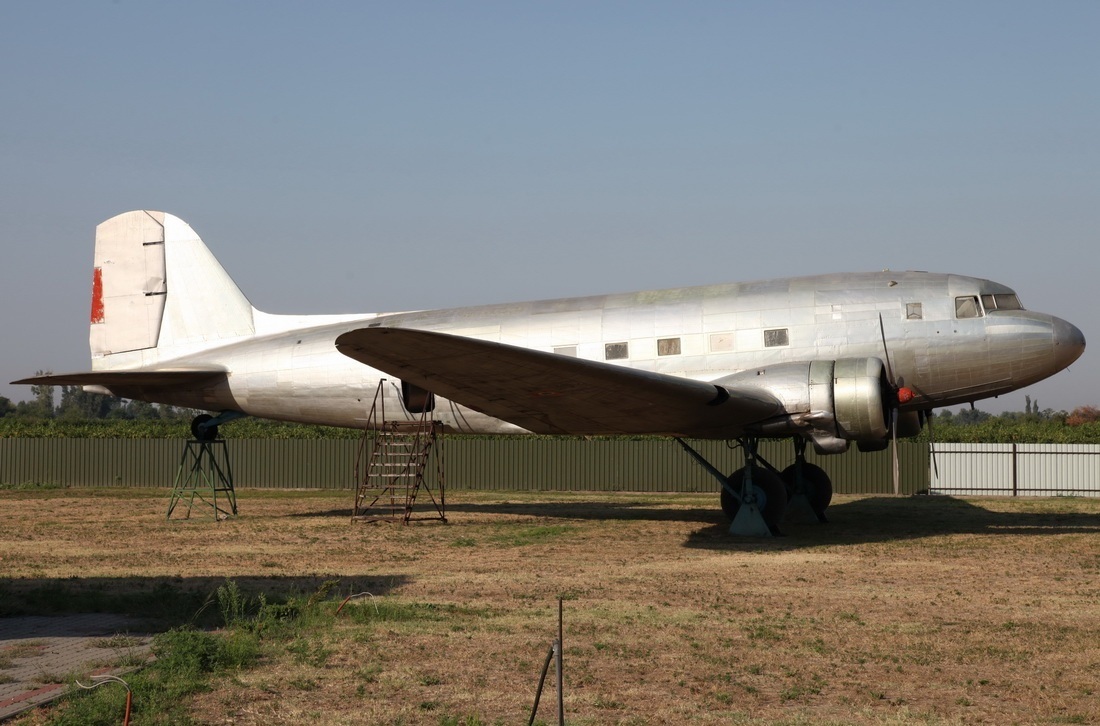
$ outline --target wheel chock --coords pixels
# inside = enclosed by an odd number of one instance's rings
[[[755,501],[743,501],[729,527],[729,533],[737,536],[758,537],[771,537],[772,533]]]

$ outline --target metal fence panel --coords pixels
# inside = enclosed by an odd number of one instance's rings
[[[521,437],[478,439],[444,437],[434,456],[442,455],[446,487],[453,489],[587,491],[688,492],[716,491],[717,483],[671,439],[640,440],[545,438]],[[0,439],[0,484],[40,483],[77,487],[123,487],[172,486],[182,460],[183,440],[130,439],[6,439]],[[231,439],[228,443],[236,487],[351,489],[359,441],[352,439]],[[838,493],[892,493],[891,454],[887,451],[866,454],[853,451],[841,456],[816,457],[810,451],[807,458],[827,470]],[[927,450],[923,445],[903,441],[898,445],[903,494],[922,490],[928,487]],[[743,464],[742,451],[721,441],[692,441],[691,445],[723,472],[732,472]],[[760,453],[780,470],[793,461],[793,449],[788,441],[765,441]],[[434,471],[436,459],[429,459],[430,471]]]
[[[931,493],[954,495],[1061,496],[1100,496],[1100,445],[1060,444],[942,444],[935,447],[939,476],[930,471]]]

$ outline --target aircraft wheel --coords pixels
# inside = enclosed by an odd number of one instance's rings
[[[771,471],[755,466],[752,473],[753,488],[757,498],[757,505],[765,521],[773,530],[777,529],[787,505],[787,493],[782,480]],[[724,512],[731,521],[735,518],[742,503],[723,486],[720,495],[721,506]],[[736,491],[740,491],[745,474],[745,468],[741,468],[729,476],[729,484]]]
[[[833,490],[830,478],[822,468],[813,464],[803,462],[802,468],[803,484],[808,501],[815,512],[823,513],[831,502]],[[784,483],[789,497],[793,496],[796,484],[796,465],[793,464],[782,471],[781,477]]]
[[[722,510],[728,519],[732,522],[740,506],[739,500],[730,493],[725,485],[720,488],[720,502]],[[731,476],[731,487],[733,481]],[[740,486],[739,482],[736,486]]]
[[[208,414],[200,414],[193,419],[190,426],[193,437],[199,441],[212,441],[216,439],[218,434],[218,426],[209,426],[205,428],[200,428],[201,425],[215,418]]]

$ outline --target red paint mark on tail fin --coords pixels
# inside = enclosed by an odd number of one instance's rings
[[[92,290],[91,311],[91,324],[104,323],[104,305],[103,296],[102,269],[97,266],[94,270]]]

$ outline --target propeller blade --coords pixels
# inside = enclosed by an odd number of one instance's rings
[[[931,408],[926,413],[929,432],[930,450],[934,473],[937,480],[939,479],[939,473],[935,450],[935,441],[933,425],[934,412]]]
[[[900,496],[900,474],[899,467],[897,434],[899,413],[896,407],[892,409],[891,423],[892,433],[892,444],[891,448],[892,458],[894,496]]]
[[[886,339],[883,316],[880,311],[879,316],[880,332],[883,348],[888,379],[891,388],[897,388]]]
[[[880,331],[885,361],[888,382],[894,397],[891,403],[891,433],[892,443],[891,447],[893,488],[895,496],[900,495],[900,475],[897,444],[899,419],[899,409],[902,402],[900,395],[903,390],[907,392],[906,402],[911,398],[911,393],[906,389],[902,389],[897,385],[893,370],[886,338],[884,321],[881,311],[879,315]]]

